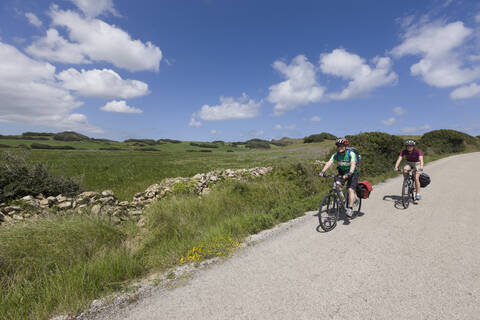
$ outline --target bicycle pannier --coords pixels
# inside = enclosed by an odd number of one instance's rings
[[[358,182],[358,184],[356,190],[357,195],[359,198],[366,199],[369,197],[370,193],[373,189],[369,181],[365,180]]]
[[[425,173],[421,173],[419,177],[419,180],[421,188],[425,188],[426,187],[430,184],[431,180],[429,176]]]

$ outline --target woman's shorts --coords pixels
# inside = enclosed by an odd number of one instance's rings
[[[410,162],[406,161],[405,164],[406,165],[410,166],[410,168],[414,170],[418,170],[420,167],[420,162]]]

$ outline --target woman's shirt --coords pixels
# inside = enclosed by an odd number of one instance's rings
[[[400,154],[401,157],[406,156],[406,160],[409,162],[420,162],[419,157],[423,155],[421,151],[418,149],[413,149],[412,152],[409,153],[407,149],[404,149]]]

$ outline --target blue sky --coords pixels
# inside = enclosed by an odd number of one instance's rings
[[[449,128],[480,135],[480,5],[479,1],[443,0],[419,1],[259,1],[208,0],[188,1],[41,0],[3,0],[0,4],[0,134],[16,134],[26,131],[53,131],[74,130],[91,136],[121,140],[129,138],[170,138],[186,140],[245,140],[256,137],[260,138],[301,137],[325,131],[340,136],[368,131],[381,131],[396,134],[420,134],[434,129]]]

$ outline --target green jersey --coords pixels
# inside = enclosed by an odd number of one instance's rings
[[[331,156],[330,161],[334,162],[337,161],[338,163],[337,169],[339,170],[340,174],[345,174],[349,172],[350,171],[350,167],[351,161],[353,161],[357,162],[356,153],[350,150],[346,150],[343,154],[337,152]],[[356,166],[354,172],[354,173],[358,173],[358,170]]]

